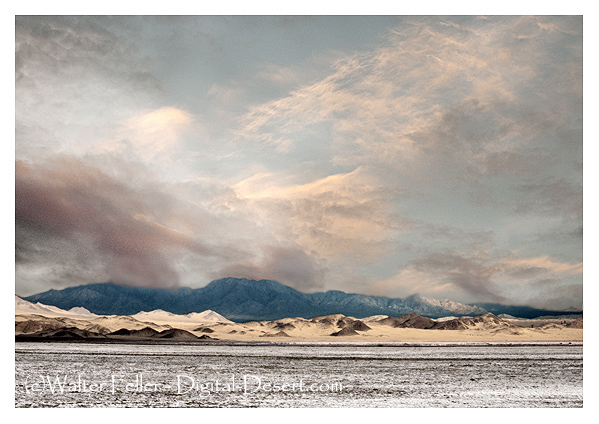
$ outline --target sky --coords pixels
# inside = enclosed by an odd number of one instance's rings
[[[557,309],[582,306],[582,117],[582,16],[16,16],[15,25],[15,291],[21,296],[95,282],[162,288],[201,287],[220,277],[271,278],[303,292],[334,290],[399,298],[415,294],[467,303],[489,302]]]

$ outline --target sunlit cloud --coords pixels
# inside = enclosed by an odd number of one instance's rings
[[[285,186],[277,185],[275,175],[259,174],[241,182],[238,187],[238,193],[249,202],[251,208],[261,212],[263,220],[274,223],[281,222],[281,229],[299,245],[308,251],[315,252],[325,259],[353,252],[361,252],[363,259],[376,257],[381,252],[373,245],[388,240],[391,225],[388,221],[389,207],[385,199],[385,190],[376,179],[359,168],[349,173],[332,175],[305,184]]]
[[[130,118],[126,122],[126,129],[123,135],[125,138],[131,141],[139,156],[144,157],[147,161],[157,154],[167,149],[180,140],[181,133],[193,122],[193,116],[187,112],[173,107],[162,107],[162,108]]]
[[[538,270],[555,274],[582,274],[583,266],[582,262],[573,264],[555,261],[551,260],[546,254],[545,256],[534,258],[512,259],[507,259],[501,263],[511,270],[515,268],[518,269],[531,269]]]

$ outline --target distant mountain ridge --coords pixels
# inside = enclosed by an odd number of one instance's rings
[[[583,311],[580,309],[574,308],[570,308],[560,311],[539,309],[527,306],[521,306],[505,305],[494,303],[477,303],[476,305],[496,315],[505,314],[520,318],[529,318],[527,319],[537,318],[543,316],[577,315],[582,315]]]
[[[230,320],[240,322],[254,320],[273,320],[289,317],[298,317],[307,318],[338,313],[359,318],[377,315],[399,316],[414,312],[426,317],[435,318],[447,316],[469,316],[485,314],[490,311],[476,305],[468,305],[446,300],[438,300],[415,295],[403,299],[357,294],[350,294],[340,291],[332,291],[313,293],[303,293],[272,280],[252,280],[241,278],[223,278],[212,282],[205,287],[194,289],[184,287],[176,289],[163,289],[123,286],[110,283],[98,283],[66,288],[61,290],[52,290],[23,298],[31,302],[38,302],[67,310],[74,307],[83,307],[95,314],[108,315],[133,315],[143,311],[152,311],[158,309],[176,314],[183,314],[213,310]],[[552,315],[552,311],[536,310],[541,315]]]

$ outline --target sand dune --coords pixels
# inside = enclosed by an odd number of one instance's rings
[[[193,322],[176,322],[178,325],[163,325],[146,321],[140,321],[130,316],[105,316],[86,320],[63,317],[51,318],[33,314],[15,316],[15,334],[26,336],[30,339],[41,338],[63,339],[68,338],[103,338],[119,340],[181,340],[185,341],[202,340],[247,341],[263,340],[296,341],[337,341],[341,340],[371,342],[386,342],[401,341],[410,342],[425,341],[460,342],[477,341],[484,342],[520,341],[524,342],[543,341],[583,341],[582,318],[552,322],[532,328],[489,314],[473,317],[434,321],[413,313],[399,317],[378,316],[359,319],[338,314],[310,318],[288,318],[272,321],[254,321],[243,323],[222,322],[204,323],[199,326]]]
[[[172,340],[192,341],[201,340],[250,341],[264,339],[287,341],[319,341],[346,340],[370,342],[405,341],[409,342],[420,341],[466,342],[473,341],[583,341],[583,319],[576,317],[565,317],[528,320],[511,317],[502,318],[490,313],[474,317],[431,319],[412,312],[399,317],[380,315],[359,319],[341,314],[334,314],[309,318],[290,317],[271,321],[253,321],[242,323],[234,323],[213,311],[180,315],[160,310],[139,313],[132,316],[99,316],[81,308],[73,308],[67,311],[51,306],[30,303],[17,297],[15,301],[15,333],[19,340],[54,339]]]
[[[258,321],[229,325],[226,332],[222,329],[214,328],[214,336],[224,340],[250,341],[264,334],[274,334],[283,327],[286,335],[280,338],[302,341],[330,341],[336,339],[371,342],[384,341],[444,341],[448,342],[487,341],[583,341],[582,319],[574,320],[564,324],[556,323],[550,327],[524,328],[490,314],[460,319],[432,320],[412,313],[401,317],[378,316],[361,319],[336,314],[309,319],[299,318],[289,318],[272,321]]]
[[[233,322],[212,310],[207,310],[200,313],[191,313],[180,315],[158,309],[148,312],[142,312],[132,315],[132,318],[142,321],[147,321],[160,324],[170,325],[176,327],[180,326],[182,324],[192,324],[215,323],[219,322],[226,323],[231,323]]]
[[[50,317],[66,317],[84,319],[89,319],[97,317],[99,316],[92,313],[86,309],[81,307],[74,307],[67,311],[51,305],[47,305],[40,303],[33,303],[20,298],[19,296],[15,295],[15,314],[26,315],[32,314]]]

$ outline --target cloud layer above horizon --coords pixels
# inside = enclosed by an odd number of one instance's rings
[[[415,294],[464,302],[494,302],[552,308],[582,307],[582,18],[553,16],[461,17],[374,16],[280,17],[138,17],[18,16],[16,20],[16,142],[15,146],[16,242],[16,293],[23,295],[92,282],[111,281],[119,284],[154,287],[202,287],[214,279],[228,276],[273,279],[304,292],[331,290],[399,297]]]

